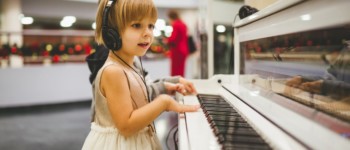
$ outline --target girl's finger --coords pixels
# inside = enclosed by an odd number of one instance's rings
[[[182,105],[180,109],[180,112],[194,112],[198,111],[198,110],[200,107],[200,105]]]
[[[186,91],[185,87],[181,84],[176,84],[178,85],[177,90],[179,93],[184,94],[186,93]]]

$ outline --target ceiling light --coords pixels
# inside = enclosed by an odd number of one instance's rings
[[[33,23],[34,19],[31,17],[22,17],[21,19],[21,23],[25,25],[29,25]]]
[[[312,20],[311,19],[311,15],[310,14],[307,14],[300,16],[301,20],[306,21]]]
[[[226,31],[226,27],[222,25],[218,25],[217,27],[216,25],[216,31],[219,33],[224,33]]]
[[[95,22],[93,23],[92,24],[92,29],[94,29],[95,31],[96,27],[96,22]]]
[[[71,27],[72,25],[72,23],[66,20],[62,20],[60,23],[61,27]]]
[[[166,26],[165,29],[165,35],[166,37],[170,37],[173,30],[172,26]]]
[[[159,29],[160,30],[165,30],[166,24],[164,19],[157,19],[156,23],[155,24],[155,28]]]
[[[62,19],[65,20],[68,22],[74,23],[76,21],[76,17],[74,16],[66,16]]]
[[[153,32],[154,37],[159,37],[161,35],[161,31],[157,29],[154,29]]]

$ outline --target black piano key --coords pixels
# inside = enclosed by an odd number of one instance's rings
[[[215,134],[215,135],[219,136],[217,135],[224,135],[228,134],[226,135],[241,134],[246,134],[257,135],[256,131],[252,128],[245,128],[229,127],[214,127],[213,130]]]
[[[200,102],[200,105],[204,107],[222,107],[233,108],[229,105],[231,104],[219,102]]]
[[[215,135],[224,134],[235,134],[236,129],[237,130],[244,129],[250,129],[254,130],[250,127],[245,127],[229,126],[213,126],[215,127],[210,127],[212,128]]]
[[[266,144],[266,143],[261,137],[257,136],[248,136],[232,135],[227,135],[229,136],[224,136],[224,140],[223,144],[224,142],[231,143],[236,143],[241,144],[239,143],[250,144]]]
[[[247,123],[242,117],[237,115],[236,116],[232,115],[230,116],[226,116],[212,115],[210,114],[207,116],[213,120],[220,122],[243,122]]]
[[[203,95],[199,94],[198,97],[200,103],[203,111],[214,133],[218,138],[219,143],[223,144],[223,149],[271,149],[269,146],[260,136],[241,116],[227,101],[220,96],[216,95]]]
[[[200,104],[201,103],[208,104],[225,104],[229,105],[229,103],[223,99],[199,99]]]
[[[219,137],[223,139],[224,139],[225,143],[227,141],[238,141],[236,142],[244,141],[241,143],[245,143],[245,141],[248,141],[248,143],[256,143],[265,144],[266,142],[259,136],[242,135],[234,134],[222,134],[217,137]],[[252,142],[249,142],[250,141]]]
[[[222,109],[214,108],[205,108],[206,111],[219,112],[236,112],[234,109],[230,108],[220,108]]]
[[[207,102],[211,103],[216,102],[221,102],[219,103],[223,102],[221,103],[226,103],[228,102],[224,99],[216,98],[208,98],[210,99],[204,98],[200,98],[198,99],[202,102]]]
[[[206,108],[212,108],[210,107],[217,108],[231,108],[232,110],[232,106],[231,106],[228,104],[212,104],[202,103],[202,106]]]
[[[198,98],[204,101],[223,101],[226,100],[220,97],[200,97]]]
[[[226,116],[239,116],[240,118],[240,115],[236,112],[217,112],[209,111],[208,114],[209,115]]]
[[[237,113],[233,113],[231,112],[226,114],[228,115],[218,115],[214,113],[208,112],[208,117],[210,117],[216,120],[229,121],[240,121],[240,120],[244,121],[244,119]]]
[[[204,94],[200,94],[196,96],[199,98],[216,98],[221,99],[222,97],[218,95],[208,95]]]
[[[209,113],[208,116],[209,117],[215,120],[219,120],[231,122],[246,122],[238,113],[234,114],[232,113],[229,115],[223,116],[225,115],[215,115],[211,113]]]
[[[254,129],[250,128],[237,128],[233,130],[226,130],[218,131],[220,132],[216,135],[219,136],[234,135],[238,135],[253,136],[261,136],[257,133],[256,133]]]
[[[245,144],[229,143],[224,143],[223,145],[223,149],[226,150],[269,150],[273,149],[271,148],[267,145],[266,144],[260,145],[262,144]]]
[[[223,117],[219,118],[220,117],[213,117],[209,115],[207,118],[208,122],[210,123],[214,122],[213,124],[222,126],[226,124],[227,125],[245,126],[249,126],[250,128],[250,126],[243,118],[239,118],[233,119],[235,118],[232,118],[236,116],[226,117],[227,118]]]
[[[216,126],[220,126],[235,127],[242,127],[246,128],[251,126],[247,123],[245,122],[229,122],[215,121],[216,120],[213,121],[209,124],[213,127]]]

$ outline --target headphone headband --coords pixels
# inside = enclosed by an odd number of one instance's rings
[[[102,26],[108,26],[108,15],[111,7],[115,2],[115,0],[108,0],[108,1],[104,9],[103,15],[103,19]]]
[[[106,7],[110,7],[114,2],[115,4],[115,0],[109,0],[106,5]]]
[[[115,50],[119,50],[122,46],[122,42],[119,34],[117,30],[112,28],[108,27],[108,15],[111,8],[116,2],[116,0],[108,0],[108,1],[105,7],[104,8],[102,22],[102,37],[106,47],[109,49]]]

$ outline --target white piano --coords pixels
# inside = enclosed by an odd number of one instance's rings
[[[349,85],[350,67],[344,67],[342,78],[337,78],[330,80],[324,77],[325,72],[334,73],[329,67],[337,68],[341,64],[350,64],[349,56],[344,53],[350,49],[344,41],[350,40],[350,1],[345,0],[329,1],[324,0],[312,1],[289,1],[288,5],[278,3],[234,24],[235,30],[235,75],[215,75],[207,80],[192,80],[200,95],[194,96],[183,96],[178,99],[185,104],[201,104],[201,109],[197,112],[180,114],[178,130],[178,149],[183,150],[250,149],[272,149],[295,150],[304,149],[333,150],[350,149],[350,91],[342,86],[334,86],[338,89],[325,87],[327,82],[334,81],[343,85]],[[297,76],[302,76],[301,84],[292,86],[289,84]],[[321,89],[314,88],[310,89],[311,85],[303,83],[322,83]]]

